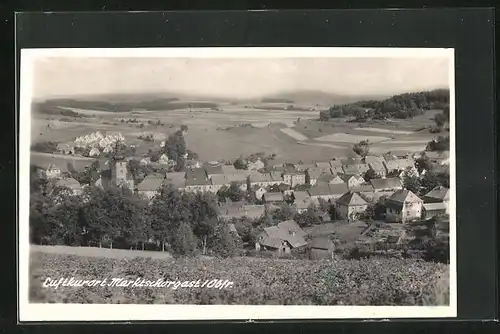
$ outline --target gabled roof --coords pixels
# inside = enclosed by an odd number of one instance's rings
[[[337,177],[337,176],[334,175],[330,173],[325,173],[327,172],[323,173],[317,178],[317,182],[319,183],[323,182],[324,183],[328,183]]]
[[[295,234],[303,237],[307,235],[306,234],[294,220],[289,220],[281,222],[277,225],[280,230],[284,230],[288,232],[294,232]]]
[[[360,195],[354,192],[347,192],[336,201],[337,204],[348,205],[348,206],[353,205],[364,205],[368,204]]]
[[[353,175],[355,174],[359,174],[360,172],[358,167],[357,166],[357,165],[352,164],[350,165],[343,165],[342,168],[344,173],[347,174]]]
[[[317,179],[318,177],[324,173],[325,173],[325,169],[320,168],[316,167],[312,167],[314,168],[309,168],[307,171],[307,173],[311,179]],[[329,170],[330,170],[329,166],[328,169]]]
[[[184,172],[170,172],[166,173],[166,178],[169,179],[173,180],[176,179],[185,179],[186,177],[186,173]]]
[[[402,189],[397,191],[387,199],[389,200],[396,203],[400,203],[411,202],[413,203],[418,202],[422,202],[422,200],[416,195],[411,191],[406,189]]]
[[[295,200],[302,200],[310,197],[307,191],[295,191],[293,194]]]
[[[309,195],[312,196],[326,196],[331,195],[329,184],[319,184],[321,185],[316,185],[312,187],[308,190]]]
[[[377,173],[386,173],[386,169],[384,163],[382,162],[373,162],[369,164],[369,166],[370,168]]]
[[[224,185],[229,184],[229,182],[226,177],[225,175],[212,175],[211,180],[212,185]]]
[[[312,196],[320,196],[337,195],[341,195],[347,192],[348,188],[346,184],[342,183],[343,184],[323,184],[317,185],[309,189],[308,193]]]
[[[305,171],[311,168],[314,168],[315,166],[315,164],[296,164],[295,167],[296,170],[299,171]]]
[[[206,179],[207,175],[206,174],[205,169],[200,167],[201,168],[195,168],[191,169],[186,172],[186,178],[193,179]]]
[[[392,189],[401,189],[402,187],[401,180],[398,178],[387,178],[383,179],[371,179],[370,182],[373,187],[375,190]]]
[[[265,201],[283,201],[283,194],[280,192],[266,192],[263,196]]]
[[[221,168],[223,173],[226,174],[230,174],[235,173],[237,172],[236,168],[232,165],[222,165]]]
[[[350,190],[353,192],[373,192],[374,190],[373,185],[372,187],[371,183],[364,183],[357,186],[351,188]]]
[[[305,234],[306,235],[294,221],[287,221],[279,224],[275,226],[264,228],[264,232],[265,236],[261,242],[262,245],[271,247],[275,248],[279,248],[284,240],[292,247],[295,248],[303,246],[307,244],[304,238]],[[293,236],[292,232],[296,232]]]
[[[137,190],[140,191],[153,191],[157,190],[161,187],[164,180],[163,177],[153,174],[149,175],[147,175],[137,186]]]
[[[445,187],[441,186],[437,186],[425,195],[426,198],[429,198],[436,199],[444,201],[449,200],[449,189]]]
[[[258,173],[250,175],[250,181],[251,183],[258,182],[272,182],[273,180],[270,173]]]
[[[310,247],[316,249],[329,250],[333,248],[334,248],[334,244],[332,240],[327,236],[321,236],[314,238],[309,244]]]

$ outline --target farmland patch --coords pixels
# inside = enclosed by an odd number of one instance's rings
[[[307,137],[291,128],[284,128],[279,131],[281,131],[286,134],[297,140],[302,141],[308,140],[308,137]]]

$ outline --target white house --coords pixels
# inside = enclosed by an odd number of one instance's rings
[[[387,221],[392,222],[406,222],[419,219],[422,217],[423,200],[409,190],[404,189],[397,191],[387,199],[386,204],[386,217]]]

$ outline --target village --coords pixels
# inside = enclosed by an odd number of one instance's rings
[[[135,157],[120,156],[109,159],[101,159],[98,178],[93,185],[101,187],[114,186],[124,186],[144,200],[151,201],[166,185],[182,192],[200,193],[207,192],[217,195],[219,208],[218,219],[227,223],[231,232],[238,233],[232,221],[243,218],[258,219],[273,211],[285,207],[296,214],[305,214],[312,211],[317,219],[310,227],[290,219],[279,221],[276,225],[264,228],[250,247],[258,251],[268,251],[284,254],[299,252],[307,248],[312,258],[332,256],[336,244],[348,241],[357,244],[392,244],[396,246],[415,239],[415,230],[432,220],[439,219],[438,232],[446,237],[448,232],[449,188],[439,184],[420,196],[405,186],[405,179],[422,177],[429,170],[417,168],[419,159],[425,159],[427,168],[431,167],[433,174],[448,173],[449,152],[426,152],[398,156],[388,153],[381,155],[357,155],[307,163],[289,161],[275,165],[257,155],[248,159],[238,158],[233,163],[216,161],[204,162],[188,158],[188,153],[184,154],[184,169],[175,168],[176,162],[169,159],[167,153],[162,154],[154,163],[146,156],[137,162],[143,166],[151,165],[160,166],[137,182],[129,169]],[[98,156],[100,152],[111,153],[115,144],[124,144],[124,138],[119,134],[104,135],[98,132],[82,137],[76,138],[74,144],[58,145],[59,154],[72,155],[84,149],[88,156]],[[71,194],[79,196],[88,184],[82,184],[65,172],[63,168],[52,164],[39,169],[39,174],[59,187],[69,189]],[[159,145],[165,148],[165,140]],[[237,196],[227,195],[236,192]]]

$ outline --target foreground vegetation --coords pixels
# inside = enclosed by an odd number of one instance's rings
[[[29,295],[31,302],[72,303],[192,304],[309,305],[445,305],[449,303],[448,265],[409,259],[397,259],[331,260],[313,261],[236,258],[221,259],[213,258],[180,258],[173,260],[155,260],[148,258],[122,259],[90,258],[59,254],[48,254],[32,252],[30,269],[31,277]],[[190,281],[220,279],[234,282],[233,287],[229,289],[185,288],[113,287],[108,286],[43,288],[42,284],[48,276],[56,280],[62,277],[81,279],[123,278],[133,280],[141,277],[150,280]]]

